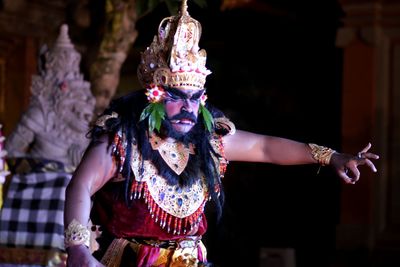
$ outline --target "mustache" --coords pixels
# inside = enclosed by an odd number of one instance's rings
[[[186,119],[190,120],[195,123],[197,122],[197,117],[193,114],[195,113],[188,112],[183,110],[179,113],[168,119],[171,120],[177,120]]]

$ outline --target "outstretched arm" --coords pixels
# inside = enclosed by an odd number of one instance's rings
[[[64,224],[66,228],[66,233],[71,234],[71,222],[77,222],[83,234],[88,233],[84,231],[89,221],[91,205],[91,196],[103,186],[107,181],[113,177],[115,170],[111,155],[110,147],[108,145],[107,137],[103,136],[99,144],[92,145],[87,149],[66,190],[66,198],[64,214]],[[73,240],[66,237],[66,244],[68,255],[67,266],[103,266],[93,258],[89,249],[78,239],[76,243]]]
[[[235,134],[225,136],[223,140],[225,145],[225,156],[230,161],[262,162],[283,165],[290,165],[320,163],[318,160],[318,155],[313,154],[309,144],[307,144],[284,138],[272,136],[257,134],[245,131],[237,130]],[[328,164],[334,167],[339,176],[347,183],[354,183],[361,177],[357,166],[366,164],[372,171],[376,172],[376,168],[370,159],[377,159],[380,157],[370,152],[368,152],[371,146],[369,143],[357,156],[335,152],[328,158]]]
[[[224,137],[225,151],[225,155],[229,161],[237,161],[260,162],[277,164],[282,165],[292,165],[316,163],[311,154],[307,144],[284,138],[258,134],[245,131],[238,130],[232,135],[228,135]]]

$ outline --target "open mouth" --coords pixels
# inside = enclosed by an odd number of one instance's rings
[[[175,119],[170,121],[172,122],[171,123],[175,124],[179,124],[190,125],[192,126],[196,123],[190,119]]]

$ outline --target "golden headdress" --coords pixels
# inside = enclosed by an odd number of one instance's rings
[[[206,67],[206,51],[198,47],[202,29],[200,23],[189,15],[187,9],[187,0],[183,0],[180,12],[175,16],[164,18],[161,22],[158,29],[158,33],[154,38],[151,44],[142,54],[140,63],[137,72],[139,80],[144,88],[148,88],[154,86],[163,86],[172,87],[180,89],[193,89],[197,90],[204,89],[206,78],[211,72]]]

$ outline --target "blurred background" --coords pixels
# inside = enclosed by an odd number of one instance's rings
[[[209,101],[221,109],[241,129],[328,146],[340,151],[356,153],[371,141],[372,151],[382,156],[376,163],[379,173],[372,173],[366,166],[361,167],[361,180],[355,185],[344,185],[329,167],[307,166],[275,166],[267,164],[230,163],[224,181],[226,193],[226,209],[222,221],[216,222],[211,209],[209,213],[209,231],[205,239],[210,259],[218,266],[321,267],[391,267],[400,266],[400,86],[400,1],[396,0],[223,0],[189,1],[189,14],[202,24],[203,30],[200,46],[208,52],[207,66],[213,73],[208,76],[206,85]],[[140,53],[150,44],[162,18],[170,15],[171,1],[97,0],[1,0],[0,5],[0,119],[5,137],[10,134],[28,105],[31,94],[31,76],[37,73],[39,49],[44,44],[53,45],[63,23],[68,25],[70,38],[82,56],[81,69],[96,99],[96,112],[100,112],[112,98],[140,89],[136,74]]]

